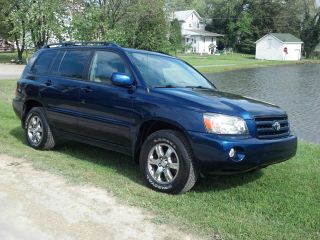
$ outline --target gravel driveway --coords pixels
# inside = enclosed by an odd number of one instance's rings
[[[25,66],[26,65],[8,64],[0,64],[0,80],[7,79],[18,79],[20,76]]]
[[[112,194],[100,189],[91,186],[83,185],[82,186],[69,183],[62,177],[43,171],[35,170],[30,162],[26,160],[10,157],[6,155],[0,154],[0,239],[7,240],[24,239],[28,240],[63,239],[133,239],[198,239],[196,237],[172,228],[171,226],[152,223],[153,215],[138,208],[118,203]]]

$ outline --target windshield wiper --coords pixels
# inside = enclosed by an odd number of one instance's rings
[[[178,87],[170,84],[166,85],[153,86],[153,88],[174,88]]]
[[[186,88],[199,89],[205,89],[214,90],[214,88],[210,88],[201,86],[200,85],[198,86],[186,86]]]

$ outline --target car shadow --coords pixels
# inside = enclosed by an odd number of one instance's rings
[[[196,185],[194,187],[191,191],[196,192],[201,192],[220,191],[241,186],[255,181],[263,176],[263,171],[259,169],[256,170],[251,172],[235,174],[231,175],[211,175],[199,178]]]
[[[68,155],[77,161],[85,161],[105,167],[111,168],[115,172],[122,175],[140,185],[145,185],[143,179],[139,166],[133,161],[131,157],[118,153],[89,145],[67,140],[59,140],[53,151]],[[204,178],[200,178],[195,186],[191,191],[194,192],[199,192],[221,191],[243,185],[258,179],[263,175],[263,172],[258,170],[254,172],[242,174],[222,176],[207,176]],[[10,131],[11,135],[23,144],[27,144],[22,127],[17,127]]]

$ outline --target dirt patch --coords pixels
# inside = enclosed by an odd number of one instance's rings
[[[116,198],[106,191],[95,187],[84,185],[73,185],[62,177],[43,171],[35,170],[30,162],[24,159],[15,158],[0,154],[0,239],[31,239],[35,240],[40,239],[196,239],[197,237],[182,232],[167,225],[158,225],[151,222],[152,215],[138,208],[121,204],[116,201]]]

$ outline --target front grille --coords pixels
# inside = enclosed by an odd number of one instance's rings
[[[289,128],[288,117],[286,116],[257,116],[256,118],[255,116],[255,121],[257,129],[257,137],[263,139],[275,138],[284,137],[289,135]],[[277,121],[280,125],[280,127],[281,128],[277,129],[276,124]]]

